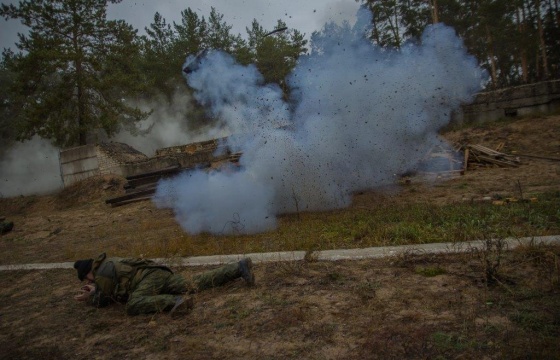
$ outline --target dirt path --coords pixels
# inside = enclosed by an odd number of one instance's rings
[[[560,257],[560,247],[531,246],[502,254],[496,275],[499,281],[489,284],[485,279],[485,259],[491,252],[476,252],[451,255],[416,255],[405,253],[390,258],[349,261],[296,261],[256,264],[257,287],[247,289],[241,281],[219,289],[196,294],[193,312],[172,321],[166,314],[126,316],[123,306],[115,305],[102,309],[90,308],[71,299],[80,284],[73,269],[16,271],[0,274],[0,359],[64,359],[68,358],[113,359],[369,359],[472,358],[503,359],[528,358],[555,359],[560,352],[560,271],[554,267]],[[175,269],[187,276],[202,269]]]
[[[304,261],[310,256],[317,261],[330,261],[353,260],[374,259],[391,257],[406,253],[411,254],[450,254],[483,250],[486,245],[486,241],[473,241],[458,243],[441,243],[374,247],[370,248],[326,250],[310,253],[303,251],[238,254],[194,257],[158,258],[151,259],[159,263],[169,266],[182,267],[194,267],[218,265],[238,261],[245,257],[251,257],[254,264],[277,262]],[[501,240],[508,250],[512,250],[520,246],[528,246],[533,243],[547,245],[560,246],[560,235],[555,236],[547,236],[505,239]],[[0,271],[37,270],[73,269],[73,262],[65,262],[61,263],[34,263],[22,264],[0,265]]]

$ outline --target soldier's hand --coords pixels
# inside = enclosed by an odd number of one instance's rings
[[[75,295],[74,298],[77,301],[85,301],[90,297],[94,295],[95,291],[95,285],[91,284],[87,284],[89,285],[85,285],[79,290],[79,294]]]

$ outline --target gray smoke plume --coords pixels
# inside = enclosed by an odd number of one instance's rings
[[[462,104],[471,101],[474,94],[480,89],[485,77],[474,58],[468,55],[453,29],[440,25],[428,27],[419,44],[409,43],[397,51],[378,48],[364,38],[365,25],[369,24],[369,15],[361,12],[355,26],[327,24],[322,31],[313,35],[310,55],[301,58],[289,80],[293,98],[289,105],[284,102],[279,88],[264,84],[263,79],[254,66],[240,66],[224,53],[210,52],[187,78],[189,85],[196,90],[195,97],[237,135],[230,137],[229,145],[242,153],[240,169],[209,173],[198,171],[183,174],[176,178],[160,182],[154,200],[158,206],[173,208],[180,224],[189,233],[209,232],[216,234],[226,234],[238,231],[253,233],[274,229],[277,215],[286,212],[327,210],[349,206],[354,191],[374,188],[394,182],[394,175],[414,169],[430,148],[444,143],[437,135],[437,130],[449,122],[451,112]]]
[[[20,195],[41,194],[53,192],[61,189],[63,185],[60,173],[59,156],[59,150],[47,141],[35,135],[31,140],[16,144],[4,153],[0,159],[0,197],[11,197]]]

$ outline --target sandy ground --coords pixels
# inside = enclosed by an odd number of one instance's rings
[[[116,305],[99,311],[71,300],[79,284],[74,272],[69,270],[0,272],[0,359],[56,358],[215,359],[353,359],[520,358],[558,359],[560,352],[560,248],[536,246],[497,255],[494,250],[456,255],[433,256],[404,253],[391,259],[332,262],[315,261],[260,264],[256,266],[258,285],[248,290],[240,280],[226,287],[198,294],[194,311],[174,321],[164,314],[127,317],[122,306]],[[114,208],[108,207],[103,200],[122,193],[122,179],[97,179],[54,195],[0,199],[0,214],[16,224],[13,231],[0,237],[0,264],[63,262],[91,256],[108,247],[133,255],[141,254],[143,242],[169,242],[183,233],[169,210],[156,209],[150,201]],[[469,170],[463,175],[436,178],[431,182],[415,177],[385,193],[367,192],[356,195],[353,207],[373,207],[381,196],[387,202],[429,202],[437,204],[475,200],[494,195],[518,197],[546,191],[560,191],[560,162],[519,156],[523,163],[517,168],[489,168]],[[509,154],[560,158],[560,115],[525,119],[493,127],[483,127],[446,133],[445,137],[454,144],[477,143],[494,148],[504,142],[502,151]],[[486,271],[497,256],[501,259],[498,281],[487,283]],[[202,269],[175,269],[187,276]]]
[[[426,359],[444,358],[525,359],[557,359],[560,352],[560,287],[558,263],[560,248],[534,247],[510,253],[501,257],[500,282],[489,286],[484,280],[483,253],[440,256],[403,254],[392,259],[333,262],[290,262],[258,265],[256,269],[257,287],[247,288],[241,280],[228,286],[196,294],[194,311],[173,320],[165,314],[126,316],[122,304],[102,309],[90,308],[71,299],[78,286],[75,274],[68,270],[4,272],[0,277],[0,359],[53,359],[76,358],[99,359]],[[199,270],[191,270],[180,270],[187,276]]]

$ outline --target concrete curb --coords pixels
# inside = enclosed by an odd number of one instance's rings
[[[459,253],[484,248],[485,241],[477,241],[454,243],[437,243],[413,245],[351,249],[327,250],[314,252],[312,256],[316,260],[327,261],[354,260],[373,258],[383,258],[405,253],[418,254]],[[245,257],[251,257],[254,263],[259,263],[289,261],[303,261],[306,254],[305,250],[304,251],[282,252],[258,253],[192,257],[186,258],[155,258],[156,262],[174,267],[187,267],[215,265],[238,261]],[[44,263],[26,264],[0,265],[0,271],[23,270],[73,269],[73,262],[64,262],[60,263]],[[560,235],[517,238],[509,238],[504,240],[509,250],[522,245],[537,244],[560,244]]]

